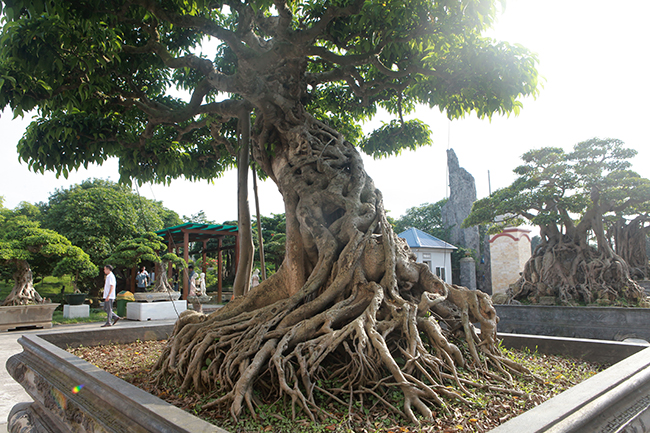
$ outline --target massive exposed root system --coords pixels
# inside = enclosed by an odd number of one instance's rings
[[[295,411],[302,411],[314,419],[327,415],[318,403],[325,399],[350,407],[357,402],[383,405],[416,423],[418,416],[432,417],[432,407],[454,400],[466,401],[464,396],[446,386],[455,381],[466,396],[470,396],[472,386],[509,393],[512,373],[526,373],[522,367],[500,356],[496,339],[497,315],[487,294],[447,284],[432,274],[427,266],[417,262],[403,240],[396,237],[386,219],[380,194],[366,174],[358,152],[336,132],[312,119],[306,126],[286,131],[287,151],[272,161],[273,175],[283,195],[287,211],[287,255],[281,269],[247,295],[208,316],[189,311],[183,313],[156,368],[160,384],[173,379],[180,388],[216,396],[204,407],[227,406],[236,419],[245,407],[255,415],[258,399],[290,398]],[[459,366],[474,371],[482,383],[458,379]],[[404,405],[393,404],[387,393],[400,390]],[[463,342],[464,350],[451,342],[455,338]],[[473,323],[480,323],[481,333],[477,333]]]
[[[24,305],[36,303],[42,303],[46,301],[38,294],[33,285],[33,277],[31,269],[27,261],[23,260],[16,260],[16,270],[13,275],[14,281],[14,286],[9,294],[1,304],[3,306],[11,306]]]
[[[609,249],[600,250],[590,246],[585,247],[569,239],[549,245],[544,244],[537,248],[534,255],[526,264],[520,278],[513,286],[510,295],[513,299],[526,300],[536,303],[544,296],[556,298],[560,303],[570,305],[580,302],[588,304],[602,300],[612,304],[623,300],[629,303],[637,302],[643,305],[647,302],[643,290],[630,276],[628,264]]]

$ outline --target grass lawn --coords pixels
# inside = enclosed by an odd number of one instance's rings
[[[105,322],[106,320],[106,314],[104,310],[96,309],[90,309],[89,317],[81,318],[64,318],[62,308],[55,310],[53,315],[52,324],[67,324],[82,323]]]

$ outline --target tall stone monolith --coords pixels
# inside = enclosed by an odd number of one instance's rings
[[[478,226],[467,228],[461,228],[462,223],[469,214],[473,204],[477,197],[474,177],[466,170],[459,165],[459,161],[453,149],[448,149],[447,155],[450,196],[447,202],[442,209],[442,216],[443,224],[450,227],[450,244],[474,250],[479,260],[477,274],[473,280],[480,290],[491,293],[491,284],[489,258],[489,244],[486,238],[481,242]],[[472,284],[468,281],[460,281],[461,285]]]
[[[442,217],[443,223],[447,226],[451,226],[450,237],[450,242],[455,245],[479,251],[479,231],[478,226],[470,227],[465,229],[461,228],[462,223],[469,214],[473,204],[477,197],[474,177],[463,168],[459,166],[458,158],[452,148],[447,151],[447,157],[450,195],[448,200],[442,209]]]

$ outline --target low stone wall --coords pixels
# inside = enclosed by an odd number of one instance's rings
[[[577,307],[522,305],[494,305],[500,320],[498,324],[498,331],[508,333],[542,335],[620,341],[627,339],[641,339],[650,342],[650,308],[596,307]]]
[[[561,337],[519,334],[497,333],[504,347],[515,349],[527,349],[532,352],[550,355],[558,355],[606,365],[613,365],[647,348],[648,344],[633,342],[621,342],[601,340],[571,338]]]
[[[113,327],[80,332],[68,329],[67,332],[50,333],[39,335],[40,338],[62,349],[84,346],[89,347],[108,344],[128,344],[137,340],[146,341],[157,341],[169,339],[173,331],[174,325],[168,324],[164,325],[152,323],[153,324],[143,324],[143,326],[133,327]]]
[[[137,340],[156,340],[168,338],[174,325],[152,325],[126,329],[111,329],[24,336],[19,341],[24,351],[7,360],[7,370],[31,395],[35,402],[15,406],[9,418],[8,432],[56,433],[125,432],[228,432],[189,414],[66,352],[61,348],[112,343],[127,343]],[[495,430],[500,433],[542,432],[557,424],[566,432],[627,431],[595,429],[596,424],[589,424],[584,422],[611,423],[614,419],[634,426],[646,420],[650,405],[650,350],[646,345],[590,340],[581,340],[553,337],[498,334],[506,347],[528,347],[530,351],[579,357],[598,362],[615,362],[620,358],[629,357],[620,363],[546,402],[548,410],[532,410],[514,419]],[[644,432],[649,430],[638,429],[629,431]]]
[[[584,432],[615,433],[646,433],[650,431],[650,348],[647,348],[568,390],[496,428],[490,433],[524,433],[552,432],[579,433]]]
[[[24,351],[9,358],[6,368],[15,380],[20,383],[34,400],[32,404],[21,404],[14,407],[8,419],[8,432],[57,433],[150,432],[223,433],[227,432],[192,415],[84,361],[36,335],[26,335],[18,339]],[[112,333],[85,332],[81,333],[51,334],[47,336],[49,340],[68,345],[124,341],[124,329],[117,329]],[[151,328],[144,328],[147,334],[138,338],[152,337],[156,333],[164,333],[171,329],[167,328],[155,331]],[[135,335],[136,329],[132,329],[131,337]]]

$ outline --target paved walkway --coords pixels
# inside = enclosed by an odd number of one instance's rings
[[[22,335],[67,332],[74,332],[92,330],[100,328],[103,322],[96,323],[88,323],[68,325],[56,325],[49,329],[39,329],[4,332],[0,332],[0,433],[7,433],[7,419],[12,408],[17,404],[23,402],[31,402],[33,400],[25,391],[19,383],[15,382],[6,369],[6,363],[9,357],[17,353],[22,352],[22,347],[17,341]],[[132,321],[123,319],[114,326],[119,327],[141,327],[165,324],[173,324],[176,319],[143,322],[139,321]]]

